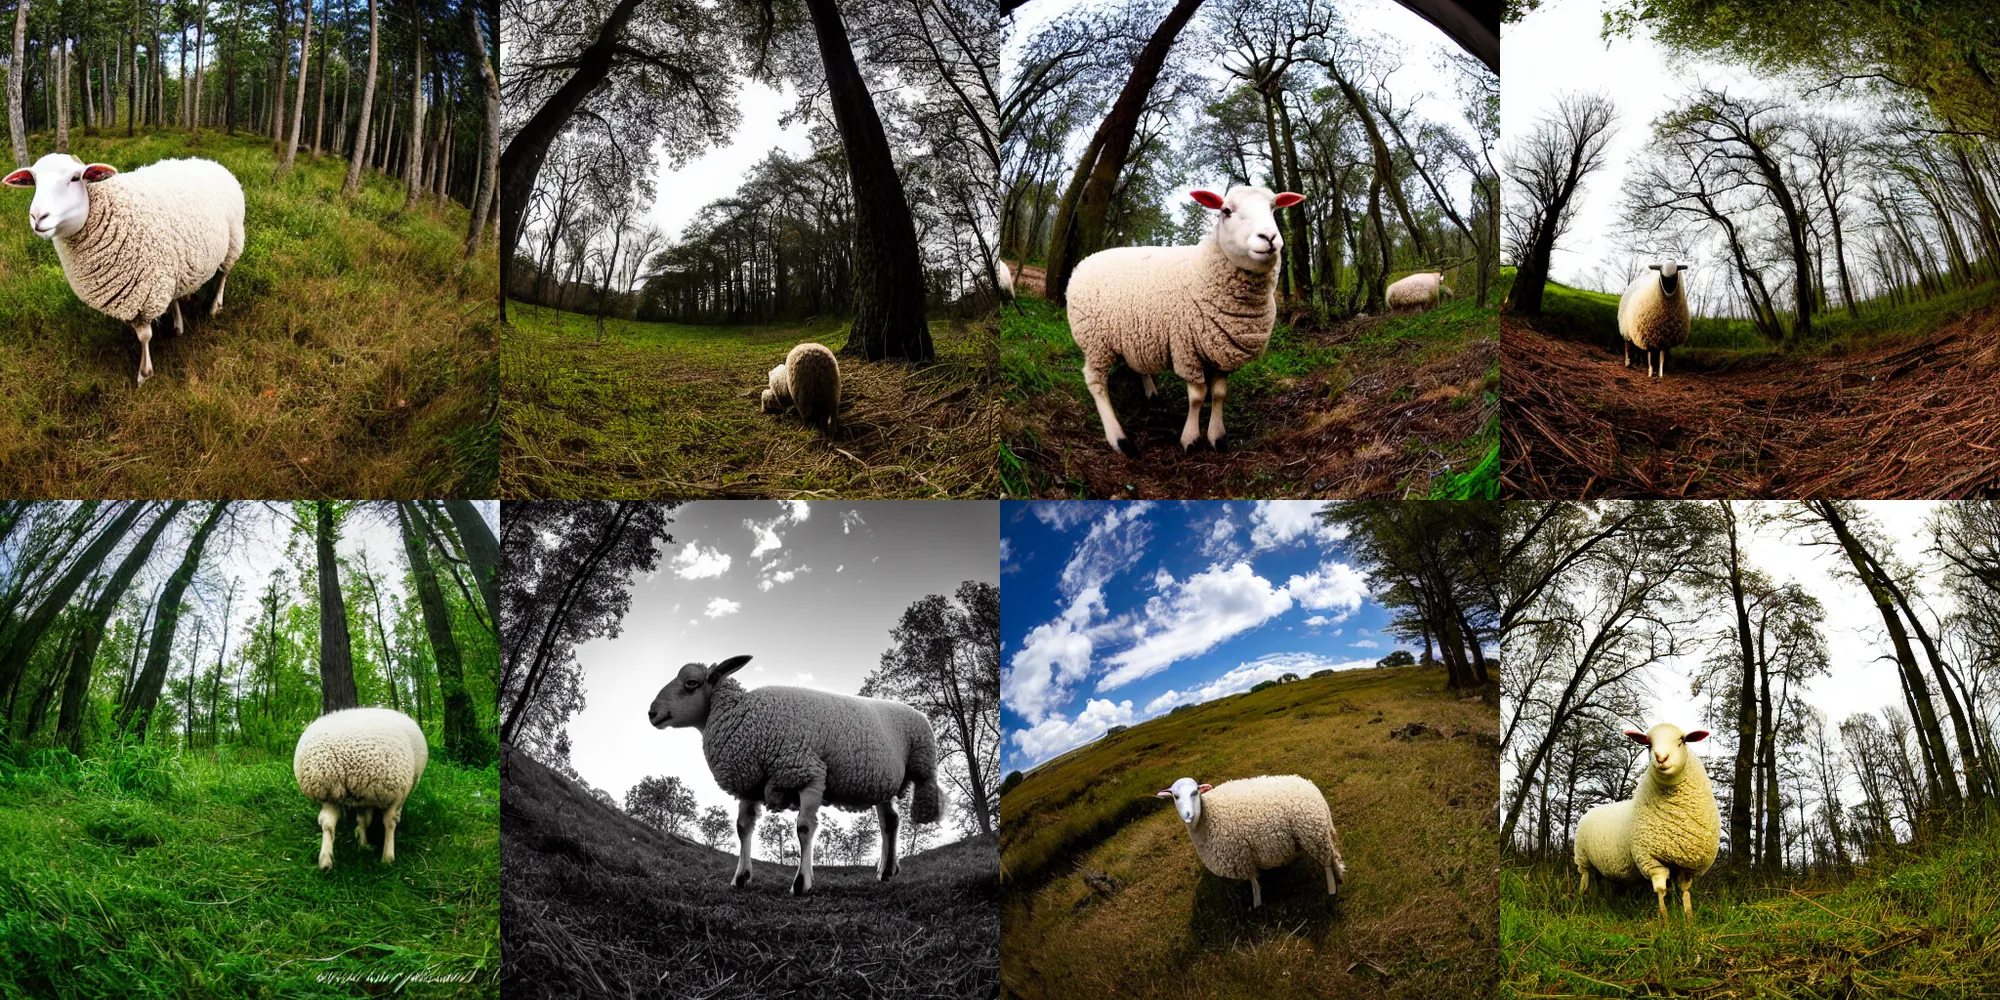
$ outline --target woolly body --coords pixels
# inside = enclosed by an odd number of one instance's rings
[[[703,737],[704,756],[719,787],[739,799],[760,799],[770,809],[797,809],[799,789],[824,781],[823,802],[851,810],[866,809],[898,796],[911,782],[920,785],[912,818],[921,823],[935,820],[942,804],[934,781],[937,755],[934,734],[925,716],[902,703],[787,686],[769,686],[747,691],[732,678],[721,682],[714,691]]]
[[[322,848],[320,868],[331,867],[332,833],[341,807],[356,809],[357,837],[364,848],[366,827],[372,810],[383,810],[385,830],[383,861],[394,861],[394,831],[403,805],[428,763],[428,744],[420,727],[405,714],[385,708],[355,708],[325,714],[307,727],[295,748],[294,773],[300,793],[321,805]]]
[[[770,371],[768,378],[768,386],[761,395],[761,404],[765,413],[780,413],[791,404],[790,386],[785,364],[779,364]]]
[[[227,274],[243,250],[245,205],[241,186],[228,169],[211,160],[190,158],[161,161],[91,184],[89,219],[76,234],[54,240],[67,279],[80,300],[96,310],[126,322],[161,317],[175,300],[193,293],[218,273]]]
[[[1577,826],[1573,859],[1581,878],[1581,888],[1587,889],[1590,873],[1618,881],[1650,880],[1662,896],[1661,909],[1664,916],[1664,887],[1669,876],[1681,881],[1685,908],[1692,909],[1685,896],[1692,880],[1710,870],[1719,852],[1720,814],[1713,790],[1699,757],[1680,742],[1678,773],[1664,775],[1650,758],[1632,799],[1600,805],[1587,812]],[[1677,727],[1662,724],[1646,737],[1671,731],[1670,739],[1677,740],[1683,735]],[[1697,740],[1706,735],[1687,734]]]
[[[1260,870],[1282,867],[1301,855],[1311,858],[1326,870],[1329,896],[1334,894],[1346,873],[1336,841],[1330,808],[1316,784],[1295,774],[1236,779],[1198,791],[1193,779],[1183,778],[1159,795],[1175,797],[1199,858],[1210,871],[1221,877],[1252,881],[1253,907],[1261,905],[1261,888],[1257,881]]]
[[[783,367],[791,404],[796,406],[802,419],[809,423],[832,422],[837,414],[840,392],[840,378],[837,360],[831,350],[817,343],[805,343],[796,346],[790,351]]]
[[[1653,368],[1651,352],[1660,351],[1659,371],[1663,376],[1667,350],[1685,343],[1689,337],[1691,322],[1684,285],[1677,273],[1649,271],[1634,279],[1621,296],[1617,316],[1620,335],[1627,344],[1626,363],[1629,367],[1629,350],[1634,346],[1647,353],[1649,375]]]
[[[998,291],[1003,301],[1012,301],[1015,296],[1015,286],[1013,273],[1005,261],[996,259],[995,264],[996,277],[998,282]]]
[[[1389,285],[1385,292],[1386,311],[1392,314],[1401,310],[1422,311],[1436,307],[1443,298],[1451,298],[1453,291],[1443,283],[1442,272],[1424,272],[1407,276]]]

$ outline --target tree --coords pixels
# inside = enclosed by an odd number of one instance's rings
[[[480,146],[479,184],[475,187],[464,255],[470,259],[477,251],[486,230],[499,170],[501,101],[499,84],[479,13],[481,4],[463,3],[471,45],[467,56],[477,64],[485,105],[484,139]]]
[[[1399,667],[1416,665],[1416,659],[1408,650],[1398,649],[1377,661],[1377,667]]]
[[[0,654],[0,690],[15,691],[36,646],[73,595],[105,560],[149,506],[145,501],[126,502],[118,513],[66,569],[48,585],[35,609],[24,619],[12,623],[13,630]],[[80,516],[71,523],[75,530],[68,533],[73,542],[89,524],[96,509],[95,503],[87,502],[77,512]],[[9,623],[13,610],[10,605],[0,617],[0,631]],[[23,591],[17,589],[9,600],[18,600]],[[0,730],[8,720],[0,716]],[[55,571],[56,563],[50,563],[50,573]]]
[[[184,596],[200,566],[206,544],[230,506],[228,502],[218,501],[211,504],[206,517],[195,529],[181,561],[162,587],[155,608],[152,637],[148,644],[145,664],[119,713],[118,723],[121,733],[129,733],[143,739],[166,679],[172,648],[182,613]]]
[[[998,798],[995,786],[999,741],[999,590],[995,585],[966,580],[951,600],[933,594],[908,607],[891,633],[892,647],[883,653],[878,668],[867,677],[859,692],[863,697],[885,697],[904,702],[924,713],[938,731],[941,757],[957,756],[961,769],[946,770],[947,778],[960,786],[960,798],[971,809],[981,833],[992,833]]]
[[[277,171],[282,175],[293,167],[300,142],[305,115],[305,101],[308,71],[310,64],[310,47],[312,23],[312,0],[304,0],[304,19],[300,50],[300,66],[292,124],[286,144],[286,153]],[[422,144],[416,144],[412,149],[420,149]]]
[[[320,612],[319,666],[322,684],[322,714],[360,706],[354,679],[349,631],[336,551],[337,525],[351,507],[338,501],[321,500],[310,502],[315,544]]]
[[[643,779],[625,794],[624,811],[649,826],[676,835],[685,835],[686,829],[697,820],[697,804],[691,792],[677,776],[651,776]],[[719,813],[720,807],[710,807]]]
[[[434,567],[429,557],[423,525],[424,514],[415,502],[403,501],[396,506],[407,559],[416,588],[440,686],[444,710],[444,752],[449,758],[475,767],[491,759],[491,751],[479,727],[477,716],[465,685],[460,653]]]
[[[799,859],[798,844],[791,824],[777,812],[766,812],[757,826],[757,840],[770,860],[780,863],[796,863]]]
[[[730,846],[734,830],[733,821],[727,810],[720,806],[710,806],[703,810],[696,824],[698,834],[704,843],[715,849],[724,850]]]
[[[1578,196],[1587,178],[1605,166],[1605,152],[1616,131],[1617,110],[1607,95],[1570,93],[1560,97],[1554,110],[1535,120],[1506,156],[1507,175],[1519,194],[1504,209],[1509,247],[1517,262],[1516,280],[1502,309],[1513,313],[1539,314],[1555,246],[1572,224]]]
[[[16,4],[12,54],[8,74],[8,112],[13,152],[17,167],[28,167],[30,163],[27,135],[22,113],[22,78],[26,70],[25,34],[30,7],[29,0],[17,0]]]
[[[369,40],[368,65],[356,129],[356,135],[349,154],[348,170],[342,186],[342,197],[352,199],[358,192],[362,167],[367,163],[369,155],[370,125],[378,70],[379,24],[375,0],[369,0]]]
[[[161,534],[185,506],[186,501],[176,501],[160,514],[140,537],[98,594],[96,602],[87,611],[72,646],[72,654],[68,662],[57,726],[57,741],[79,756],[82,752],[82,726],[86,697],[90,689],[94,664],[109,620],[127,591],[132,580],[148,561]]]

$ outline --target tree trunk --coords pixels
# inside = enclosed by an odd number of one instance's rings
[[[335,546],[334,501],[314,501],[317,574],[320,610],[320,671],[322,682],[322,714],[360,706],[354,678],[344,596],[341,590]]]
[[[150,504],[142,500],[129,503],[101,532],[50,587],[33,612],[16,625],[0,657],[0,689],[11,689],[17,684],[37,644],[75,593],[98,569]],[[0,717],[0,730],[4,730],[7,720]]]
[[[57,727],[57,743],[68,747],[73,754],[82,754],[81,728],[95,659],[109,620],[133,579],[148,560],[159,537],[187,502],[175,500],[146,530],[111,577],[80,625],[79,639],[73,647],[68,673],[63,687]]]
[[[278,0],[275,7],[276,15],[273,25],[272,49],[276,57],[272,90],[272,111],[269,124],[274,150],[282,146],[284,139],[285,90],[288,79],[288,7],[285,0]]]
[[[1961,704],[1935,641],[1907,600],[1901,588],[1879,563],[1874,561],[1871,553],[1870,562],[1877,577],[1896,602],[1902,613],[1915,631],[1931,665],[1952,722],[1966,781],[1966,793],[1974,804],[1982,803],[1986,797],[1980,758],[1964,708]]]
[[[12,52],[8,75],[8,112],[13,152],[17,167],[26,167],[31,164],[27,142],[27,132],[22,111],[22,81],[25,65],[25,35],[30,5],[28,0],[17,0]]]
[[[378,65],[379,27],[376,0],[369,0],[370,34],[367,72],[357,129],[357,138],[349,158],[348,169],[342,190],[343,197],[351,198],[357,193],[362,169],[367,160],[369,134]]]
[[[193,111],[190,121],[192,133],[199,135],[203,116],[202,102],[205,73],[205,31],[208,9],[208,0],[203,0],[196,28],[196,65],[193,100]]]
[[[56,152],[69,153],[69,116],[70,112],[69,91],[69,41],[65,38],[59,38],[54,56],[56,79]]]
[[[304,7],[304,20],[301,45],[301,71],[297,81],[297,89],[292,123],[286,143],[286,152],[279,169],[280,175],[292,169],[301,140],[308,72],[311,59],[310,44],[313,12],[311,0],[306,0]]]
[[[420,525],[424,514],[414,502],[400,502],[398,509],[406,552],[416,584],[427,635],[431,645],[444,705],[444,739],[446,756],[461,763],[476,766],[483,764],[487,755],[480,737],[476,714],[464,684],[460,653],[451,628],[449,613],[426,547],[427,543]]]
[[[324,133],[324,119],[326,108],[326,69],[328,29],[323,14],[322,18],[321,45],[318,62],[317,101],[314,119],[315,130],[311,150],[311,158],[316,162],[321,155]]]
[[[477,252],[487,223],[491,199],[488,192],[496,183],[498,174],[500,101],[499,86],[476,5],[467,4],[465,8],[469,31],[475,51],[469,54],[478,64],[485,104],[485,127],[479,155],[479,179],[471,204],[472,214],[466,238],[465,257],[470,258]]]
[[[404,207],[406,211],[414,208],[420,199],[424,145],[424,118],[422,17],[413,17],[412,118],[409,134],[406,180],[407,189]]]
[[[1754,855],[1751,826],[1753,800],[1752,782],[1755,741],[1757,729],[1756,672],[1750,622],[1744,591],[1740,547],[1736,514],[1729,501],[1717,501],[1722,505],[1729,548],[1729,584],[1736,620],[1739,660],[1737,738],[1730,811],[1730,863],[1740,869],[1749,869]]]
[[[120,731],[143,741],[150,719],[164,685],[180,616],[182,599],[198,569],[205,545],[229,506],[227,501],[217,501],[195,532],[181,562],[162,588],[155,612],[152,637],[148,645],[145,664],[121,710],[119,721]]]

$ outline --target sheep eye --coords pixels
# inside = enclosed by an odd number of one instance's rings
[[[1226,218],[1230,217],[1232,213],[1231,209],[1225,207],[1220,210],[1221,217]]]
[[[82,176],[81,172],[80,172],[72,176],[72,182],[79,182],[82,180]]]
[[[684,682],[684,686],[686,690],[691,691],[697,690],[701,685],[701,681],[691,679]]]

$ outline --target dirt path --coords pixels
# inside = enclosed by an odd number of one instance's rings
[[[2000,309],[1980,309],[1916,341],[1847,355],[1788,358],[1716,372],[1675,372],[1655,381],[1610,351],[1550,336],[1509,317],[1502,320],[1504,420],[1508,466],[1503,485],[1514,496],[1574,498],[1641,495],[1707,497],[1957,498],[2000,494]]]

